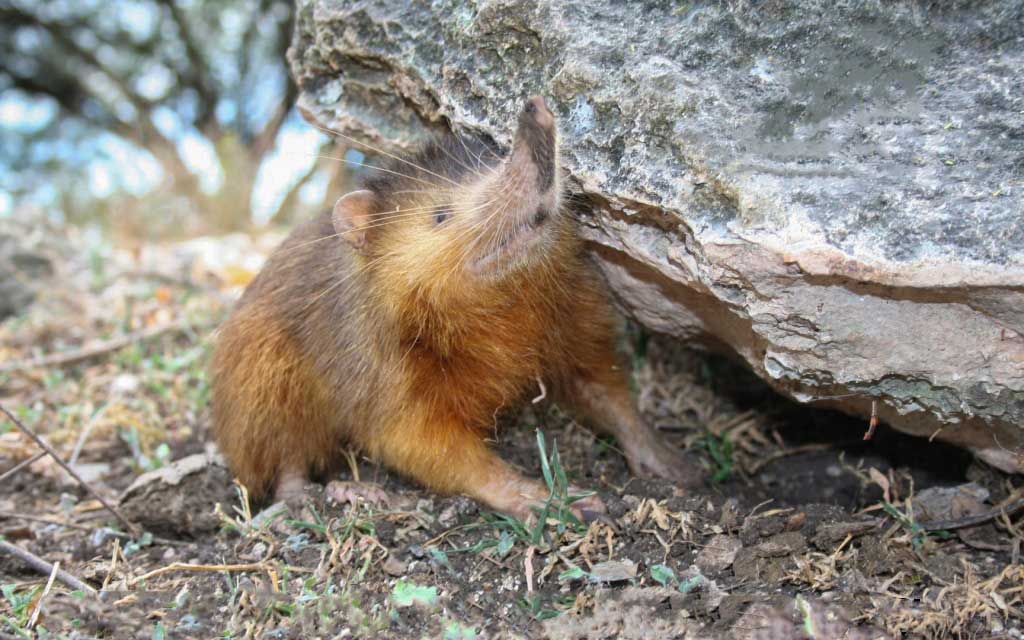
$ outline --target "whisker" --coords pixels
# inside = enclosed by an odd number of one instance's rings
[[[361,231],[378,228],[402,222],[409,219],[417,216],[428,215],[434,212],[428,211],[424,212],[398,215],[394,215],[382,222],[368,224],[355,229],[349,230],[336,234],[330,237],[335,237],[342,236],[346,233]],[[470,213],[484,207],[488,206],[491,202],[487,202],[472,209],[467,210],[466,213]],[[442,210],[450,205],[442,205]]]
[[[450,206],[449,204],[441,204],[435,205],[396,210],[393,212],[380,212],[369,215],[386,221],[382,223],[375,223],[369,226],[360,227],[363,229],[373,228],[394,222],[420,215],[431,215]],[[308,241],[289,247],[283,251],[282,255],[286,255],[290,254],[294,251],[325,240],[341,237],[345,232],[339,232]]]
[[[478,154],[474,154],[468,147],[465,142],[465,137],[460,135],[457,138],[464,150],[470,155],[475,155],[478,167],[482,167],[487,166],[482,159],[483,152],[486,151],[492,155],[495,155],[492,150],[486,147]],[[497,156],[494,157],[498,160]]]
[[[453,160],[458,164],[471,173],[475,174],[478,177],[482,178],[483,176],[479,171],[471,167],[464,162],[448,150],[447,145],[441,144],[439,147],[443,153]],[[453,134],[457,138],[459,139],[464,149],[466,149],[467,153],[471,153],[466,146],[461,136]]]
[[[404,164],[414,167],[418,170],[438,178],[444,180],[457,187],[461,185],[447,177],[429,170],[410,161],[373,146],[369,144],[346,135],[338,131],[312,124],[312,126],[326,133],[332,134],[342,138],[347,141],[360,145],[375,152],[386,156]]]
[[[352,271],[340,280],[329,286],[326,289],[309,301],[303,309],[303,312],[325,296],[330,292],[371,266],[379,262],[385,258],[396,254],[396,252],[388,252],[366,263],[362,264],[357,268]]]
[[[489,227],[492,220],[497,216],[502,216],[507,209],[513,199],[513,195],[521,186],[521,181],[518,181],[514,189],[508,189],[508,196],[500,207],[496,207],[492,213],[479,223],[470,228],[474,231],[478,229]],[[469,258],[476,250],[483,235],[478,233],[475,238],[463,248],[459,258],[450,273],[454,273],[462,269]],[[500,237],[501,233],[493,233],[488,240],[488,246],[485,255],[489,254]]]
[[[362,167],[394,175],[416,181],[427,185],[437,187],[432,182],[407,174],[377,166],[353,161],[342,158],[320,154],[310,154],[295,152],[283,152],[284,155],[289,155],[338,161],[353,166]]]
[[[412,189],[398,190],[390,192],[393,195],[416,194],[434,194],[438,193],[439,189],[435,188],[433,189]],[[453,194],[456,192],[453,190],[449,190],[448,192]]]

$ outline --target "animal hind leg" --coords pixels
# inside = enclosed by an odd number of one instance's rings
[[[638,413],[624,375],[610,357],[606,362],[598,364],[592,369],[580,372],[562,391],[562,401],[570,406],[598,431],[614,436],[622,449],[632,472],[640,478],[660,477],[685,486],[696,487],[703,483],[704,474],[696,460],[671,445],[647,423]]]
[[[502,460],[486,446],[481,435],[475,430],[454,420],[442,421],[427,418],[416,421],[404,421],[381,434],[369,449],[375,457],[385,464],[440,492],[465,494],[493,509],[526,520],[548,500],[549,490],[540,482],[527,478]],[[576,516],[584,520],[592,520],[605,511],[603,503],[595,494],[572,503],[572,508]]]

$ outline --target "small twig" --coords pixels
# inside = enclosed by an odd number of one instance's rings
[[[997,518],[1004,514],[1010,515],[1024,507],[1024,498],[1019,498],[1003,506],[994,508],[980,514],[956,519],[941,520],[925,522],[917,522],[918,526],[926,531],[951,530],[975,526]]]
[[[770,498],[763,501],[754,506],[750,511],[747,516],[744,520],[752,518],[757,511],[762,507],[767,505],[774,501],[774,498]]]
[[[177,571],[218,572],[253,571],[262,571],[271,572],[273,568],[266,563],[208,565],[202,564],[191,564],[175,562],[169,565],[151,571],[128,581],[128,586],[134,586],[140,582],[148,580],[158,576]]]
[[[96,590],[72,575],[62,570],[32,553],[0,538],[0,551],[7,553],[18,558],[36,570],[46,574],[56,573],[56,577],[63,583],[76,590],[80,590],[91,595],[96,595]]]
[[[0,519],[15,519],[57,526],[92,533],[100,532],[118,538],[124,538],[133,539],[135,535],[107,527],[94,527],[70,522],[66,522],[56,519],[17,513],[8,511],[0,511]],[[151,539],[158,544],[173,546],[187,546],[191,543],[181,540],[176,540],[155,536]]]
[[[342,450],[350,469],[351,474],[354,482],[360,482],[360,475],[356,456],[351,448],[346,448]]]
[[[533,582],[534,574],[533,559],[536,549],[532,544],[527,550],[525,554],[524,562],[525,576],[527,584],[527,589],[528,593],[532,594],[534,590],[534,586]]]
[[[86,424],[81,433],[75,445],[69,458],[69,464],[74,465],[76,464],[83,448],[94,427],[105,414],[111,405],[106,404],[97,412],[93,416]]]
[[[115,543],[113,549],[109,568],[101,586],[101,590],[105,591],[116,571],[118,558],[120,551],[120,539],[115,539]]]
[[[112,505],[90,485],[83,480],[73,468],[63,461],[56,451],[39,436],[27,427],[2,405],[0,405],[0,411],[8,417],[19,430],[35,442],[38,446],[44,450],[71,476],[109,511],[132,533],[137,536],[141,534],[141,530],[126,518]]]
[[[60,562],[58,561],[53,564],[53,566],[43,591],[36,602],[35,607],[29,620],[27,626],[29,629],[33,629],[37,623],[43,608],[45,600],[51,589],[60,567]]]
[[[468,529],[475,529],[480,527],[479,523],[472,522],[466,524],[458,525],[446,530],[435,536],[421,545],[423,549],[438,544],[448,536],[456,532]]]
[[[0,373],[6,373],[21,370],[62,366],[73,364],[126,347],[137,342],[149,340],[170,332],[191,331],[194,325],[186,321],[151,327],[100,343],[89,346],[58,353],[50,354],[27,360],[14,362],[0,366]]]
[[[7,511],[0,511],[0,519],[15,519],[58,526],[82,531],[91,532],[99,531],[100,529],[74,523],[70,523],[51,518],[47,518],[18,513]],[[107,529],[113,533],[113,530]]]
[[[27,459],[17,464],[7,471],[0,475],[0,483],[9,477],[14,475],[19,471],[26,468],[47,455],[46,451],[42,451]]]
[[[545,384],[540,376],[536,376],[536,380],[539,386],[540,394],[532,399],[532,404],[537,404],[546,399],[547,395],[547,390]]]
[[[871,440],[879,423],[877,408],[877,400],[872,400],[868,431],[864,434],[863,439],[865,441]]]

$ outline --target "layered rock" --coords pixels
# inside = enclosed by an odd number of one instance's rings
[[[733,351],[777,390],[800,401],[868,416],[874,403],[882,419],[903,430],[960,444],[1007,471],[1024,469],[1024,70],[1024,3],[808,2],[729,3],[518,0],[487,2],[349,2],[300,0],[290,64],[301,89],[299,105],[309,121],[394,152],[446,127],[507,142],[514,116],[526,94],[543,93],[562,122],[564,163],[586,234],[617,297],[636,318],[652,329]]]

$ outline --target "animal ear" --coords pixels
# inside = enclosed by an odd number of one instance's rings
[[[370,225],[375,203],[375,197],[372,191],[366,190],[360,190],[351,192],[339,198],[333,207],[332,220],[335,231],[347,242],[357,250],[365,249],[367,242],[367,230]]]

